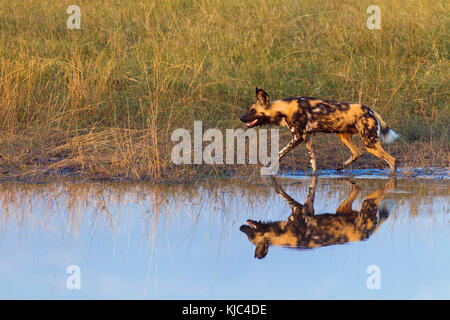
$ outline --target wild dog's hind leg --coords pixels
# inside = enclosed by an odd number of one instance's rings
[[[366,200],[373,200],[376,205],[380,204],[379,203],[384,197],[387,192],[394,189],[395,185],[396,184],[394,179],[390,179],[385,185],[379,188],[375,191],[368,195],[365,199]]]
[[[378,133],[379,129],[377,120],[369,115],[365,115],[360,118],[357,125],[358,125],[359,133],[364,144],[368,152],[382,159],[388,163],[391,169],[391,174],[396,174],[396,160],[391,156],[385,152],[380,143]]]
[[[372,145],[366,146],[367,151],[376,156],[382,159],[388,163],[391,169],[391,174],[395,174],[396,172],[396,160],[386,152],[384,150],[381,145],[379,141],[378,141]]]
[[[376,230],[388,217],[392,208],[391,205],[384,206],[383,203],[380,207],[380,202],[385,196],[388,191],[394,189],[395,185],[395,180],[391,179],[382,187],[373,192],[364,199],[361,209],[355,222],[355,225],[359,228],[364,227],[365,230],[371,229]]]
[[[308,150],[310,159],[311,169],[312,167],[312,172],[316,172],[317,167],[316,164],[316,159],[313,147],[313,134],[309,134],[308,136],[307,134],[306,146]]]
[[[351,213],[352,209],[352,205],[354,201],[362,189],[357,185],[351,181],[347,180],[346,180],[351,186],[351,193],[344,202],[341,203],[341,204],[336,211],[337,214]]]
[[[350,150],[352,154],[350,158],[345,161],[342,165],[337,167],[337,170],[341,170],[346,166],[350,164],[356,160],[360,157],[361,157],[361,153],[352,139],[353,133],[338,133],[338,135],[340,139]]]

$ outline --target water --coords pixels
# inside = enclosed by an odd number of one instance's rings
[[[222,180],[184,185],[164,185],[152,186],[143,184],[62,182],[46,184],[29,184],[5,182],[0,185],[0,299],[47,299],[333,299],[450,298],[450,225],[448,180],[434,182],[421,179],[398,180],[395,187],[386,177],[378,175],[370,177],[366,175],[344,179],[331,175],[317,178],[294,176],[277,179],[274,186],[269,178],[254,182]],[[77,274],[76,283],[80,283],[80,289],[69,290],[67,282]],[[342,204],[349,196],[354,199],[352,210]],[[79,273],[67,274],[67,268],[72,265],[79,266]],[[251,238],[258,246],[258,260]],[[304,206],[309,196],[311,206]],[[334,215],[341,205],[340,215]]]

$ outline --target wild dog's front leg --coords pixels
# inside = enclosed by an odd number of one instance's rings
[[[277,193],[282,199],[286,201],[293,211],[294,210],[298,210],[303,206],[287,194],[281,187],[277,182],[274,176],[271,177],[272,183]]]
[[[309,187],[308,195],[306,200],[304,208],[305,208],[305,214],[308,215],[314,215],[314,204],[315,192],[317,184],[317,176],[315,175],[313,176],[312,176]]]
[[[305,140],[305,134],[301,134],[296,132],[297,133],[293,133],[293,138],[288,145],[283,148],[279,153],[279,161],[289,152],[299,144]]]
[[[312,167],[312,172],[316,172],[317,167],[316,164],[316,159],[313,147],[313,139],[312,141],[313,135],[311,134],[310,133],[307,137],[306,142],[306,146],[308,150],[310,159],[311,169]]]

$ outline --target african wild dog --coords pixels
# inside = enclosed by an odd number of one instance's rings
[[[373,192],[365,198],[360,211],[352,210],[352,205],[360,191],[360,187],[349,181],[353,187],[351,193],[345,201],[340,204],[335,214],[326,214],[314,215],[313,205],[318,176],[313,176],[311,182],[306,202],[302,205],[286,194],[272,176],[272,182],[278,194],[288,203],[292,210],[291,214],[286,221],[271,222],[267,223],[247,220],[247,225],[242,225],[240,229],[256,247],[254,256],[260,259],[266,257],[270,245],[299,249],[307,249],[359,241],[368,239],[388,217],[390,213],[390,206],[379,206],[379,202],[384,198],[386,192],[394,187],[394,179],[389,181],[382,187]]]
[[[390,143],[398,137],[396,133],[388,127],[379,114],[364,105],[318,99],[309,97],[301,97],[270,101],[267,93],[263,90],[256,87],[257,102],[251,106],[250,110],[241,116],[240,120],[249,128],[260,125],[269,124],[285,126],[291,131],[293,138],[289,144],[279,152],[279,160],[300,143],[304,141],[309,152],[311,166],[314,173],[317,168],[312,139],[313,135],[318,132],[331,133],[336,133],[344,144],[349,148],[353,155],[336,169],[340,170],[362,156],[352,139],[353,134],[359,133],[366,149],[371,153],[387,162],[391,169],[391,173],[395,175],[396,167],[396,160],[382,149],[380,140]]]

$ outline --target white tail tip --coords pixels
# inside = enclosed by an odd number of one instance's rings
[[[399,139],[399,135],[392,130],[390,128],[387,133],[381,136],[381,140],[386,143],[390,143],[394,142],[398,137]]]
[[[392,210],[395,206],[395,202],[391,200],[385,200],[380,203],[377,213],[377,219],[379,224],[380,220],[382,222],[388,218]]]

